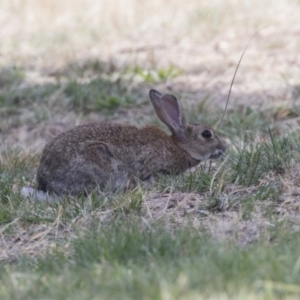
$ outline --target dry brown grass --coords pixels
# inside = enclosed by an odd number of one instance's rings
[[[191,87],[196,92],[202,89],[218,90],[226,94],[239,56],[246,43],[255,31],[265,27],[253,41],[243,61],[234,90],[237,95],[262,94],[268,93],[276,100],[286,95],[281,93],[288,84],[298,83],[299,77],[299,41],[298,36],[300,28],[298,19],[300,7],[298,1],[275,1],[271,0],[255,1],[238,1],[234,0],[220,1],[190,1],[184,4],[181,0],[164,1],[160,0],[140,2],[136,0],[126,1],[55,1],[47,0],[42,2],[34,0],[2,1],[0,5],[1,43],[1,66],[17,63],[32,65],[40,73],[44,67],[60,66],[68,62],[93,57],[105,60],[113,60],[118,64],[130,65],[134,62],[139,62],[145,66],[165,66],[172,63],[187,72],[186,76],[182,77],[172,85],[172,89],[182,91]]]

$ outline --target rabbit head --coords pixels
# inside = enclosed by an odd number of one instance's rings
[[[190,123],[186,122],[185,117],[183,113],[179,102],[175,96],[167,94],[164,95],[155,90],[151,90],[149,93],[150,99],[153,105],[155,111],[160,120],[169,128],[172,134],[172,141],[184,150],[194,159],[200,161],[210,159],[215,159],[220,157],[226,149],[226,144],[215,132],[211,127],[202,123]]]

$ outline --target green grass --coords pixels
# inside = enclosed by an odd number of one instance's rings
[[[182,70],[181,70],[177,68],[172,65],[171,64],[168,68],[164,69],[158,69],[160,70],[152,69],[146,70],[138,66],[134,67],[133,70],[128,70],[129,74],[132,73],[137,75],[141,78],[146,82],[153,83],[158,83],[166,81],[170,79],[176,78],[182,74]]]
[[[137,94],[132,91],[133,80],[131,75],[125,80],[126,74],[136,74],[142,77],[144,83],[155,83],[162,82],[175,77],[182,73],[172,65],[167,69],[144,71],[138,67],[129,72],[126,67],[122,70],[116,70],[114,66],[107,66],[99,60],[88,60],[81,63],[69,63],[65,68],[49,74],[44,74],[45,79],[45,83],[39,84],[32,84],[26,79],[33,74],[31,69],[26,70],[15,66],[3,69],[0,74],[0,103],[3,108],[2,114],[6,116],[20,115],[31,110],[35,112],[33,120],[37,122],[48,120],[50,114],[58,114],[57,107],[64,111],[72,110],[72,111],[86,115],[92,112],[108,113],[119,108],[128,108],[137,106],[146,101],[137,98]],[[32,119],[32,114],[28,117]]]
[[[31,109],[35,111],[36,113],[43,109],[53,113],[58,113],[58,109],[71,110],[78,113],[87,114],[91,112],[102,112],[114,110],[120,107],[129,107],[136,104],[135,96],[127,92],[129,84],[120,80],[121,74],[109,73],[103,72],[100,62],[91,61],[87,61],[83,66],[72,64],[66,67],[66,69],[46,77],[46,82],[42,84],[32,84],[26,81],[26,71],[21,72],[15,67],[8,71],[4,70],[0,75],[0,79],[7,84],[0,89],[0,103],[3,108],[2,115],[6,116],[15,115],[19,115]],[[30,70],[27,70],[28,75],[30,78]],[[9,84],[11,80],[13,83]]]
[[[274,234],[273,241],[263,240],[256,244],[245,247],[227,242],[220,243],[208,237],[201,231],[189,227],[176,229],[172,232],[154,224],[150,227],[117,215],[112,222],[95,226],[86,234],[81,234],[65,249],[57,249],[41,258],[24,258],[11,265],[2,266],[0,289],[1,299],[90,299],[94,297],[104,299],[176,299],[209,299],[220,294],[234,300],[239,294],[260,299],[270,298],[275,299],[292,296],[296,299],[300,294],[299,286],[300,277],[298,245],[300,241],[298,232],[284,236],[288,229],[282,224],[277,226],[285,229]]]
[[[298,152],[299,138],[295,133],[284,137],[275,137],[269,130],[269,135],[259,142],[260,135],[247,136],[241,144],[233,144],[225,160],[215,166],[207,164],[188,174],[161,177],[153,187],[142,185],[131,191],[103,194],[97,190],[87,198],[65,198],[57,203],[33,203],[22,199],[14,186],[22,186],[28,182],[34,182],[34,171],[38,163],[38,155],[25,155],[20,152],[2,154],[0,165],[0,219],[2,236],[8,240],[18,235],[19,230],[25,230],[29,241],[36,233],[44,238],[36,242],[36,247],[44,242],[47,246],[36,255],[29,255],[16,245],[11,244],[13,251],[8,261],[1,266],[0,279],[0,299],[90,299],[94,297],[105,299],[137,299],[208,299],[221,296],[230,299],[241,297],[245,299],[280,299],[289,297],[296,300],[300,295],[298,287],[300,278],[299,257],[299,231],[289,222],[280,218],[276,212],[282,191],[278,184],[280,177],[289,172],[300,160]],[[254,223],[259,210],[260,218],[270,223],[258,236],[245,245],[239,239],[238,229],[226,239],[220,239],[211,234],[212,223],[207,223],[207,215],[218,218],[218,214],[234,212],[239,213],[239,221]],[[191,213],[186,208],[166,207],[165,217],[157,217],[151,207],[152,190],[170,196],[174,193],[205,195],[205,201],[195,202]],[[230,185],[235,185],[239,192],[231,194],[227,190]],[[195,218],[199,221],[198,227],[193,225]]]

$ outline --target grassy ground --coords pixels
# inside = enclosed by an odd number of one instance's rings
[[[0,2],[0,248],[0,299],[300,299],[299,227],[300,205],[300,139],[299,135],[300,97],[299,15],[300,2],[295,0],[211,1],[140,1],[44,0],[17,0]],[[56,204],[34,203],[20,197],[20,187],[35,183],[35,174],[41,152],[45,143],[60,132],[77,124],[93,120],[117,120],[140,126],[151,123],[160,126],[147,97],[150,88],[176,94],[181,101],[189,120],[206,122],[216,128],[222,115],[231,80],[240,55],[251,36],[262,27],[249,46],[237,75],[227,113],[218,131],[231,143],[227,155],[222,161],[202,164],[199,168],[177,177],[163,177],[151,187],[142,185],[131,191],[112,194],[94,193],[87,198],[66,198]]]

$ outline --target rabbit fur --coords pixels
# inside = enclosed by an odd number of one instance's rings
[[[155,90],[150,90],[149,96],[157,116],[170,130],[172,134],[168,135],[162,130],[155,126],[150,125],[140,128],[133,126],[108,122],[95,122],[77,126],[60,134],[45,145],[37,172],[37,186],[38,192],[60,195],[68,194],[70,195],[87,194],[98,187],[102,190],[110,189],[115,190],[125,187],[129,188],[134,186],[139,181],[145,182],[150,181],[158,174],[179,174],[194,166],[198,165],[200,161],[220,157],[226,149],[226,144],[215,132],[210,126],[200,123],[187,123],[179,103],[175,96],[167,94],[164,95]],[[34,190],[31,188],[27,195]],[[21,193],[26,194],[25,189]]]

